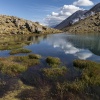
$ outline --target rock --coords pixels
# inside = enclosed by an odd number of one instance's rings
[[[28,30],[33,33],[35,32],[35,26],[32,25],[32,23],[33,22],[27,21],[25,25]]]
[[[20,20],[16,19],[13,20],[15,21],[13,21],[16,27],[19,27],[21,23]]]
[[[36,27],[36,33],[41,33],[42,31],[42,27]]]
[[[21,28],[20,29],[22,30],[26,28],[27,27],[23,25],[19,27]]]

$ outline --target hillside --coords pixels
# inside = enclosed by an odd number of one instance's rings
[[[86,16],[91,15],[92,11],[93,12],[95,13],[100,12],[100,3],[97,4],[89,10],[84,14]]]
[[[96,32],[100,33],[100,12],[99,14],[100,10],[100,3],[97,4],[91,8],[92,9],[85,11],[87,10],[83,11],[80,11],[82,10],[77,11],[62,22],[54,28],[59,29],[65,31],[71,32],[74,33],[72,32],[77,33],[91,33],[92,31],[92,33]]]
[[[66,19],[56,26],[54,27],[57,29],[63,29],[64,27],[68,27],[69,26],[75,22],[76,22],[80,19],[79,18],[83,16],[86,11],[87,10],[82,11],[84,10],[81,10],[77,11],[70,16]]]
[[[62,30],[67,31],[73,33],[96,33],[94,32],[100,33],[100,12],[98,13],[97,13],[86,18],[78,22],[71,26],[67,27],[66,27]]]
[[[46,27],[41,25],[37,22],[34,22],[20,18],[12,16],[0,15],[0,34],[29,34],[42,33],[46,34],[47,33],[54,33],[61,32],[58,30]]]

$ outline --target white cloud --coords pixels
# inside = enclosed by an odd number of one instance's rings
[[[83,10],[83,9],[74,5],[64,5],[63,8],[62,6],[58,12],[53,12],[49,15],[47,16],[45,20],[46,24],[50,26],[58,24],[63,21],[63,20],[67,18],[75,12],[79,10]]]
[[[73,5],[78,6],[91,6],[95,4],[90,0],[77,0],[79,1],[75,1],[73,4]]]

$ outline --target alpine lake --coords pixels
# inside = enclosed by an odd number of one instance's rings
[[[1,99],[0,100],[6,100],[6,98],[8,98],[7,100],[13,100],[14,95],[19,100],[99,100],[100,98],[100,45],[100,34],[77,34],[61,33],[59,34],[52,34],[35,36],[29,35],[28,36],[24,35],[16,35],[5,37],[7,36],[0,36],[0,84],[1,82],[0,87],[1,90],[0,95]],[[27,51],[25,52],[21,52],[17,51],[13,52],[13,50],[17,50],[20,49],[24,49]],[[12,94],[8,91],[13,91],[16,92]],[[15,85],[19,85],[18,86],[16,90]],[[18,69],[17,69],[17,65],[20,68]],[[15,66],[16,68],[16,69],[12,68]],[[69,98],[70,99],[65,99],[65,98]],[[8,95],[12,95],[8,97]],[[24,88],[20,87],[23,86]],[[30,95],[33,94],[35,95]],[[37,99],[32,99],[35,98]]]

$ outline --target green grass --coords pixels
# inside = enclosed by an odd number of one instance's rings
[[[35,54],[30,54],[27,56],[31,59],[40,59],[41,57],[41,55]]]
[[[54,64],[58,65],[62,63],[61,62],[59,58],[55,57],[48,57],[47,56],[46,61],[49,65],[56,65]]]
[[[80,68],[78,69],[83,69],[82,72],[82,76],[81,74],[82,80],[85,80],[88,84],[95,85],[100,85],[100,63],[98,63],[86,60],[75,60],[73,63],[75,67]]]
[[[32,51],[27,49],[21,48],[19,49],[15,49],[10,51],[11,56],[12,55],[20,53],[30,53]]]
[[[73,62],[73,66],[77,68],[84,69],[82,68],[86,68],[90,66],[92,66],[90,67],[98,65],[98,63],[92,61],[86,60],[74,60]]]
[[[1,61],[0,66],[0,72],[7,75],[15,76],[27,70],[27,67],[15,62],[10,62],[4,59],[4,61]]]
[[[63,66],[61,67],[55,68],[57,67],[53,68],[46,68],[42,69],[42,72],[44,76],[51,80],[59,80],[62,76],[63,78],[67,71],[67,68]]]
[[[9,56],[11,57],[4,58],[0,58],[0,71],[1,73],[13,76],[17,76],[16,75],[26,71],[29,67],[36,66],[34,65],[40,64],[40,63],[39,59],[30,59],[29,56]]]

